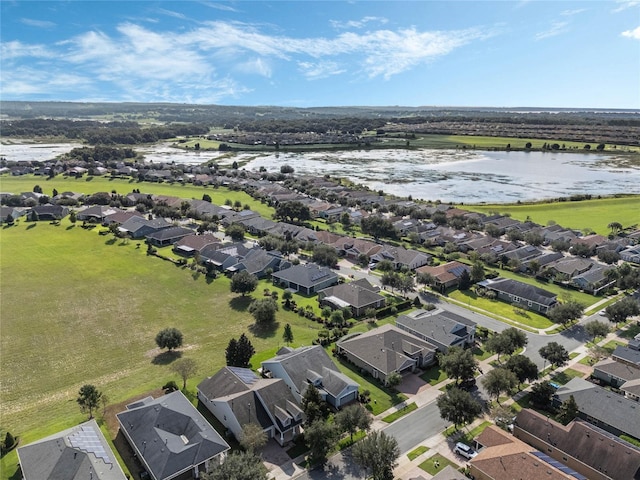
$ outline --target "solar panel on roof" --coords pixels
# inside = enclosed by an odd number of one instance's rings
[[[228,367],[230,371],[232,371],[241,381],[247,385],[251,385],[257,381],[258,379],[254,372],[250,371],[252,370],[236,367]]]
[[[537,457],[541,460],[559,470],[566,474],[574,477],[579,480],[588,480],[588,478],[581,474],[575,471],[561,462],[550,457],[547,454],[537,451],[532,452],[532,454]]]
[[[101,441],[98,434],[92,426],[84,425],[77,431],[72,434],[68,437],[71,446],[87,453],[90,453],[101,459],[108,464],[112,463],[110,458]]]

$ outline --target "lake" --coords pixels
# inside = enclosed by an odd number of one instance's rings
[[[330,152],[280,153],[240,153],[233,155],[204,151],[198,152],[175,149],[164,143],[135,149],[144,153],[146,160],[155,163],[198,164],[218,159],[221,166],[229,166],[236,159],[246,170],[257,170],[262,167],[270,171],[279,171],[282,165],[291,165],[299,175],[343,177],[389,194],[420,199],[462,203],[499,203],[545,199],[576,194],[607,195],[619,193],[640,193],[640,155],[614,155],[610,154],[561,152],[487,152],[483,151],[422,149],[414,150],[357,150]],[[10,160],[49,160],[80,145],[69,143],[65,144],[23,144],[1,145],[0,154]]]

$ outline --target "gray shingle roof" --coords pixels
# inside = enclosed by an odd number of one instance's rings
[[[459,315],[439,309],[434,311],[417,310],[405,315],[400,315],[396,320],[396,324],[411,332],[414,331],[436,342],[447,346],[459,343],[460,339],[469,335],[470,331],[475,330],[475,323]]]
[[[414,354],[421,350],[431,353],[435,352],[434,346],[392,325],[388,324],[339,343],[340,347],[354,356],[362,360],[386,375],[403,368],[409,363],[415,363],[408,354]]]
[[[90,421],[19,448],[18,455],[24,480],[85,480],[91,478],[95,480],[125,480],[125,476],[107,442],[94,419]]]
[[[285,280],[306,287],[311,287],[330,278],[337,278],[337,274],[327,267],[321,267],[318,265],[311,263],[306,264],[299,264],[272,274],[273,279],[274,278]]]
[[[191,235],[195,232],[192,230],[187,228],[176,226],[178,227],[173,227],[165,228],[147,235],[147,238],[154,239],[159,241],[184,237],[188,235]]]
[[[179,390],[151,401],[146,402],[141,406],[117,414],[120,425],[133,445],[139,457],[141,457],[155,480],[162,480],[188,470],[211,459],[229,449],[229,446]]]
[[[478,285],[504,293],[513,295],[543,305],[550,306],[556,303],[556,295],[550,292],[529,284],[510,279],[503,278],[499,278],[494,280],[485,280],[478,283]]]
[[[631,380],[640,379],[640,368],[636,367],[608,358],[597,363],[593,366],[594,370],[599,370],[606,374],[611,375],[626,381]]]
[[[640,351],[631,349],[627,347],[621,346],[617,346],[612,355],[613,358],[617,358],[625,362],[633,364],[640,367]]]
[[[334,297],[345,302],[353,307],[360,308],[375,304],[385,298],[371,289],[362,286],[353,282],[336,285],[320,291],[319,294],[328,297]]]
[[[322,376],[322,387],[332,396],[337,397],[349,386],[358,386],[358,384],[345,375],[341,373],[321,346],[317,345],[314,346],[302,347],[289,351],[290,349],[285,350],[282,355],[277,356],[264,362],[263,365],[272,362],[276,362],[280,363],[291,379],[300,394],[303,394],[306,389],[309,378],[314,373]]]
[[[640,404],[600,387],[580,378],[574,378],[557,390],[554,396],[558,401],[563,402],[573,395],[581,413],[599,421],[636,438],[640,438]]]

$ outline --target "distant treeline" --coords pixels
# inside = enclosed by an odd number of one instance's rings
[[[209,132],[209,126],[200,124],[174,124],[141,128],[136,122],[104,122],[81,120],[25,119],[0,122],[0,130],[3,136],[36,137],[65,137],[71,139],[83,140],[93,145],[114,145],[118,144],[131,145],[146,143],[152,143],[162,139],[173,138],[177,136],[203,135]]]

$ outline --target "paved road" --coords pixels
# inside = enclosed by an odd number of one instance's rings
[[[450,423],[440,419],[439,411],[434,401],[401,418],[382,430],[387,434],[395,437],[402,455],[412,450],[416,445],[429,438],[442,432]],[[323,469],[318,469],[302,473],[296,480],[360,480],[364,479],[364,473],[354,465],[347,450],[331,458]]]
[[[442,432],[451,423],[442,419],[435,401],[426,405],[397,420],[381,431],[396,438],[401,454],[404,454],[412,450],[416,445],[429,438]]]

